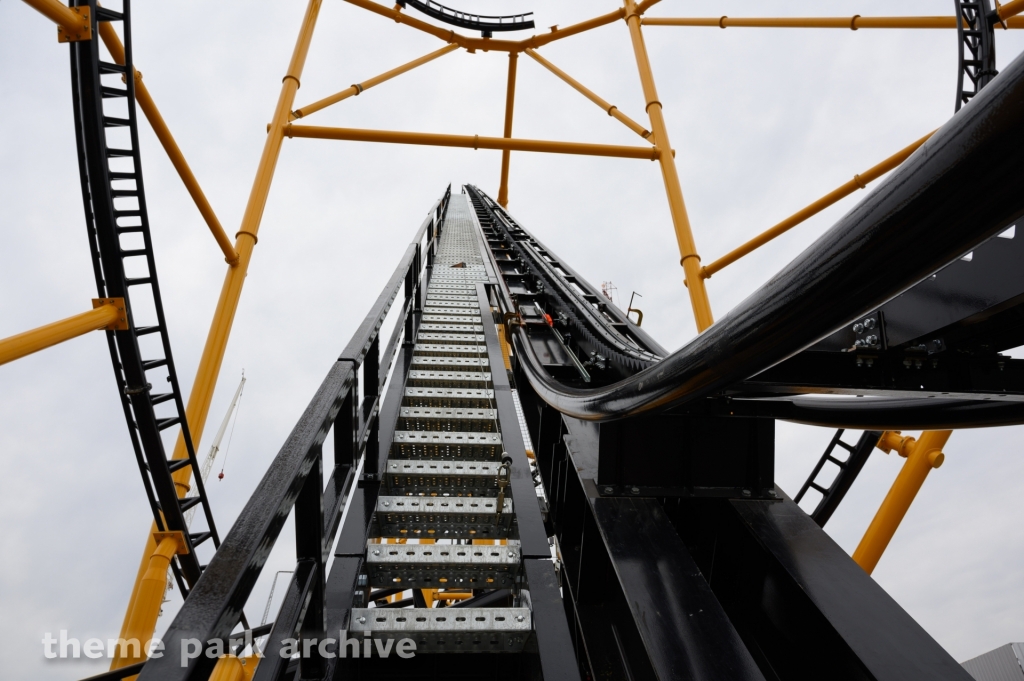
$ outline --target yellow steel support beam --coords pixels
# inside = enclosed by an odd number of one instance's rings
[[[356,96],[366,90],[458,49],[458,45],[453,43],[431,53],[391,70],[345,89],[335,94],[295,110],[290,116],[290,120],[298,119],[320,110],[351,97]]]
[[[608,13],[561,29],[553,26],[549,33],[537,35],[515,44],[518,50],[529,48],[535,49],[552,42],[585,32],[589,30],[613,23],[625,16],[624,9],[618,9]]]
[[[503,138],[511,139],[512,131],[518,57],[518,52],[510,52],[508,69]],[[497,200],[502,207],[507,208],[508,202],[508,185],[511,149],[504,149],[502,153],[499,188]]]
[[[347,0],[349,3],[400,23],[430,34],[449,43],[454,43],[470,51],[502,51],[519,52],[526,48],[536,48],[555,41],[612,23],[624,16],[621,9],[560,29],[554,26],[549,33],[542,34],[520,41],[496,40],[488,38],[477,38],[463,35],[431,24],[406,14],[397,6],[393,8],[385,6],[371,0]]]
[[[95,330],[122,330],[128,328],[124,302],[123,298],[93,299],[94,309],[23,333],[0,340],[0,366],[7,363]]]
[[[760,247],[859,189],[865,189],[867,184],[900,165],[935,132],[933,131],[861,174],[854,175],[852,179],[749,241],[701,269],[701,277],[707,278]]]
[[[656,160],[661,154],[661,150],[654,148],[523,139],[511,139],[473,135],[458,135],[344,128],[327,127],[289,124],[284,129],[284,134],[288,137],[405,144],[501,150],[524,151]],[[671,150],[666,150],[667,155],[671,156]]]
[[[721,28],[740,27],[773,28],[816,28],[856,30],[865,29],[955,29],[957,25],[956,16],[863,17],[859,15],[848,17],[776,17],[772,18],[740,17],[681,17],[677,18],[645,17],[642,21],[643,25],[662,26],[717,27]],[[1022,0],[1016,0],[1000,8],[1000,17],[1006,21],[1007,28],[1024,28],[1024,19],[1008,20],[1023,10]]]
[[[136,663],[146,659],[145,645],[152,638],[167,587],[168,568],[174,555],[187,553],[188,549],[184,536],[181,532],[153,532],[155,548],[149,557],[147,568],[138,586],[136,598],[123,636],[123,640],[140,642],[137,646],[127,646],[117,649],[110,669],[116,669]]]
[[[199,446],[229,337],[269,191],[283,141],[283,131],[294,102],[322,0],[309,0],[289,66],[282,82],[281,90],[250,194],[236,239],[235,247],[239,257],[238,265],[228,268],[211,324],[186,409],[186,415],[194,445]],[[128,613],[133,613],[146,563],[154,545],[150,535],[128,607]],[[173,474],[180,496],[184,496],[189,487],[191,468],[187,466]],[[188,453],[183,436],[179,433],[173,454],[174,459],[186,458]]]
[[[196,205],[225,256],[225,261],[234,266],[238,261],[238,254],[217,217],[158,109],[142,79],[142,75],[136,68],[134,72],[136,99],[171,162]],[[100,22],[98,32],[116,64],[125,65],[125,49],[110,22]]]
[[[594,103],[611,116],[621,122],[634,132],[653,143],[651,133],[632,119],[621,112],[616,106],[611,104],[587,88],[532,49],[526,49],[525,53]]]
[[[1004,5],[999,5],[998,1],[996,2],[997,8],[997,13],[1000,20],[1004,21],[1024,11],[1024,0],[1014,0]]]
[[[23,0],[29,5],[58,25],[58,42],[73,42],[92,39],[92,34],[89,7],[69,7],[56,0]]]
[[[944,460],[942,450],[953,431],[924,431],[919,440],[902,436],[897,432],[885,432],[876,446],[887,452],[894,450],[907,459],[853,555],[853,559],[869,574],[873,571],[930,471],[941,466]]]
[[[702,331],[713,325],[713,316],[704,281],[700,274],[700,259],[697,252],[665,123],[640,25],[640,18],[635,0],[625,0],[624,14],[629,29],[646,103],[646,108],[655,138],[655,149],[658,154],[681,259],[685,279],[698,330]]]

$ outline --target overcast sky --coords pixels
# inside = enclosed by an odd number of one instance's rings
[[[957,49],[955,31],[790,30],[647,27],[645,33],[699,251],[707,263],[945,122],[954,111]],[[226,531],[329,368],[386,281],[426,212],[448,184],[474,183],[496,196],[501,152],[286,139],[199,456],[204,455],[244,368],[249,379],[222,480],[209,483],[217,522]],[[118,401],[104,338],[97,332],[0,368],[0,654],[11,678],[66,679],[102,671],[102,665],[43,660],[41,637],[63,628],[79,638],[116,636],[151,520]],[[73,130],[67,46],[57,44],[54,25],[17,0],[0,1],[0,230],[0,338],[86,310],[95,294],[86,238]],[[1020,532],[1024,474],[1019,428],[954,432],[943,468],[932,473],[874,574],[875,579],[959,661],[1024,637],[1024,539]],[[184,0],[178,4],[138,3],[134,10],[135,63],[229,234],[236,232],[305,4],[299,0],[257,4]],[[641,293],[645,327],[667,348],[679,347],[695,333],[658,166],[652,162],[518,153],[512,156],[509,209],[540,239],[594,284],[613,281],[624,303],[632,290]],[[311,117],[310,124],[501,136],[507,55],[459,51]],[[182,388],[189,390],[225,270],[221,254],[146,122],[140,125],[145,185],[167,317]],[[296,105],[308,103],[438,48],[442,42],[335,0],[325,0]],[[514,136],[636,145],[643,141],[524,55],[520,61]],[[643,102],[626,27],[620,22],[543,48],[542,54],[642,123]],[[650,16],[948,15],[949,0],[871,1],[717,2],[664,0]],[[859,192],[708,281],[712,307],[721,317],[865,196]],[[876,451],[827,530],[844,549],[852,552],[903,461]],[[794,495],[834,431],[780,423],[777,441],[777,480]],[[460,8],[488,13],[534,9],[538,27],[564,26],[616,8],[616,1],[461,0]],[[260,618],[274,569],[289,569],[295,555],[287,528],[247,609],[251,621]],[[998,32],[1000,68],[1024,48],[1022,34]]]

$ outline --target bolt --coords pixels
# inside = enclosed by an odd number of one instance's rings
[[[522,622],[524,621],[524,617],[522,615],[518,615],[516,618],[517,623],[518,622]]]
[[[742,496],[745,497],[750,497],[752,492],[748,489],[744,489],[743,491],[742,489]]]
[[[869,318],[864,320],[863,324],[865,329],[870,330],[875,327],[876,323],[874,318]]]
[[[609,486],[610,487],[605,487],[603,491],[604,491],[605,494],[611,494],[614,492],[614,488]]]
[[[857,323],[852,326],[854,333],[859,334],[863,332],[864,328],[863,324],[859,323]]]
[[[359,619],[359,621],[361,624],[365,624],[366,620],[367,619],[363,616],[362,615]]]
[[[373,555],[377,556],[381,555],[381,553],[379,549],[375,549],[374,551],[373,549]]]
[[[868,345],[876,345],[878,342],[878,337],[875,335],[868,335],[865,340]]]
[[[631,492],[635,495],[638,495],[640,492],[640,488],[635,486],[631,488]]]
[[[390,502],[388,501],[384,501],[383,504],[383,506],[388,507],[390,506]]]
[[[776,495],[776,491],[773,489],[769,489],[767,492],[768,496],[773,497],[777,496]]]

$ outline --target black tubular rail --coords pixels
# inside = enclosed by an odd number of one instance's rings
[[[566,315],[564,322],[571,331],[579,334],[591,344],[601,349],[603,355],[609,358],[628,375],[655,364],[667,353],[660,345],[632,323],[616,306],[608,304],[605,297],[600,294],[584,279],[578,275],[521,226],[499,205],[477,187],[467,184],[468,194],[473,204],[485,213],[491,224],[504,237],[504,242],[527,268],[531,275],[537,278],[545,295],[556,299],[559,310]],[[629,330],[628,336],[614,327],[615,323]]]
[[[611,420],[691,402],[751,377],[796,354],[911,287],[1006,228],[1024,213],[1024,197],[1017,188],[1024,182],[1024,169],[1018,161],[1024,151],[1024,58],[1018,57],[919,149],[829,231],[758,290],[702,334],[661,362],[613,385],[589,390],[570,388],[550,377],[532,348],[525,330],[519,327],[512,338],[528,381],[543,401],[566,415],[593,421]],[[962,196],[985,196],[982,202],[964,202]]]
[[[325,629],[325,567],[361,462],[365,477],[377,474],[377,438],[379,403],[397,347],[403,338],[413,341],[421,318],[421,292],[429,279],[441,225],[446,213],[451,186],[434,206],[377,301],[329,372],[201,577],[162,638],[167,649],[162,657],[148,660],[139,677],[140,681],[177,681],[207,679],[217,661],[200,654],[181,665],[183,645],[190,639],[202,642],[203,648],[240,636],[231,633],[289,514],[295,510],[297,564],[255,674],[256,681],[278,680],[295,664],[281,654],[283,640],[301,634],[320,638]],[[405,301],[382,358],[378,355],[381,327],[400,291],[404,291]],[[315,649],[301,661],[302,678],[323,678],[327,668]],[[323,444],[333,429],[334,461],[327,484],[323,485]],[[360,395],[358,375],[361,367],[364,386]]]
[[[187,539],[189,552],[172,561],[175,576],[184,596],[198,580],[202,570],[194,548],[211,538],[216,548],[220,542],[197,461],[174,365],[158,281],[143,184],[136,109],[129,0],[123,0],[122,13],[101,7],[93,0],[76,4],[89,7],[94,37],[98,35],[98,22],[121,22],[124,30],[125,60],[124,66],[102,60],[97,39],[70,43],[72,85],[77,146],[87,227],[98,295],[102,298],[124,298],[129,329],[106,332],[116,381],[133,446],[157,528],[162,531],[181,531]],[[167,460],[162,435],[168,428],[180,426],[188,452],[187,459]],[[190,465],[198,496],[179,499],[171,474]],[[184,512],[201,503],[208,529],[190,534]],[[159,341],[144,340],[149,359],[144,356],[139,339],[147,335]],[[151,318],[150,326],[138,326],[139,317]],[[153,317],[141,306],[151,301],[154,308]],[[141,307],[133,309],[133,296]]]
[[[408,5],[431,17],[448,24],[465,28],[482,31],[486,35],[494,31],[515,31],[535,28],[532,12],[502,16],[479,15],[460,11],[445,6],[431,0],[397,0],[398,5],[404,6]]]

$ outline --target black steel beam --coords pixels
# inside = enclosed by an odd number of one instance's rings
[[[1024,213],[1024,196],[1016,188],[1024,183],[1024,131],[1018,123],[1024,118],[1024,57],[1018,57],[920,148],[830,230],[761,288],[694,340],[658,364],[610,387],[590,390],[571,390],[548,376],[520,329],[515,336],[516,352],[527,359],[529,382],[543,399],[567,415],[594,420],[614,419],[697,399],[744,380],[796,354],[901,293],[977,247]],[[986,197],[981,202],[964,199],[974,196]]]

